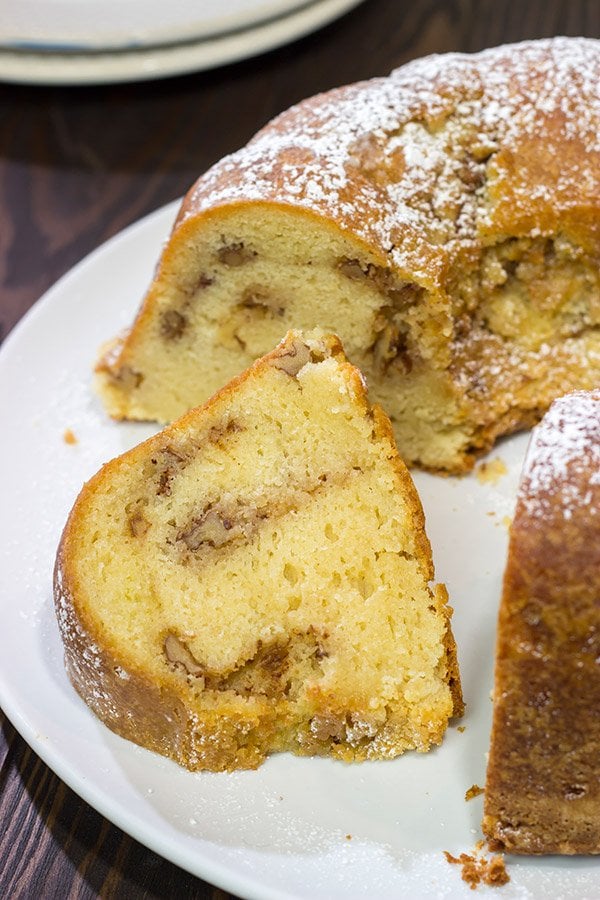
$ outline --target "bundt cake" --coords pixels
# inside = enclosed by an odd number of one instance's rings
[[[83,489],[68,519],[56,561],[55,598],[68,675],[85,702],[115,732],[193,769],[222,770],[257,767],[271,751],[329,755],[349,761],[395,757],[409,748],[424,751],[441,741],[450,716],[462,713],[461,693],[445,587],[430,587],[433,567],[421,506],[411,479],[396,450],[389,421],[377,406],[370,407],[361,375],[346,359],[337,337],[296,331],[205,404],[107,465]]]
[[[573,389],[595,387],[600,369],[600,41],[558,38],[486,50],[476,55],[447,54],[412,62],[383,78],[344,87],[308,100],[280,115],[241,150],[222,160],[196,183],[185,198],[151,286],[131,331],[111,345],[98,365],[98,388],[113,417],[170,421],[203,400],[276,343],[290,327],[323,327],[339,334],[351,361],[366,374],[373,396],[392,418],[399,451],[405,461],[435,470],[464,471],[499,435],[536,423],[553,398]]]
[[[600,854],[600,389],[593,392],[574,392],[555,402],[533,434],[523,472],[510,539],[498,630],[492,739],[487,775],[483,829],[493,848],[524,854]]]

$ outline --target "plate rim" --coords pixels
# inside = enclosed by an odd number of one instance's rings
[[[135,30],[135,37],[118,22],[113,22],[103,28],[103,35],[94,34],[93,25],[97,23],[99,9],[106,10],[106,4],[98,1],[84,4],[83,12],[84,18],[70,37],[65,35],[61,19],[69,14],[68,6],[82,14],[82,5],[75,0],[62,0],[60,27],[54,26],[49,36],[32,38],[16,29],[0,38],[0,49],[45,53],[68,52],[115,52],[211,39],[231,33],[252,28],[287,15],[307,6],[317,4],[323,0],[261,0],[247,4],[247,8],[238,12],[235,18],[230,15],[214,15],[211,20],[198,16],[192,21],[188,19],[187,10],[181,11],[179,24],[166,24],[150,26],[146,16],[141,16],[135,24],[129,23]],[[112,2],[115,10],[119,8],[118,3]],[[19,5],[19,0],[13,0],[14,5]],[[34,16],[35,10],[30,9],[29,13]]]
[[[0,82],[30,85],[91,85],[125,83],[171,77],[209,70],[255,57],[289,44],[325,27],[360,5],[367,0],[317,0],[290,13],[256,26],[223,34],[214,38],[121,51],[85,53],[35,52],[0,48]]]

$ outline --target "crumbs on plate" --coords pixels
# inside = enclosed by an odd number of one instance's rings
[[[66,444],[73,445],[78,443],[78,440],[74,432],[70,428],[66,428],[63,434],[63,439]]]
[[[465,792],[465,801],[468,801],[484,793],[484,788],[483,788],[476,784],[474,784]]]
[[[481,852],[485,841],[479,841],[472,854],[461,853],[459,857],[455,857],[447,851],[443,851],[446,859],[449,863],[461,865],[462,869],[461,876],[473,891],[481,883],[493,887],[499,887],[509,882],[510,878],[506,869],[503,856],[498,854],[488,858]]]
[[[482,484],[488,483],[495,484],[503,475],[507,474],[507,468],[504,462],[498,457],[491,460],[482,462],[476,469],[476,474],[478,481]]]

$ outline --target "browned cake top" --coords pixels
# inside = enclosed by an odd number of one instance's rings
[[[600,391],[587,392],[579,391],[556,400],[546,415],[542,424],[533,432],[529,447],[519,496],[520,516],[543,520],[546,528],[552,519],[559,528],[561,521],[568,522],[575,517],[579,519],[577,528],[600,534]],[[586,555],[594,551],[594,545],[586,550]]]
[[[224,204],[263,200],[304,208],[333,220],[388,256],[395,266],[426,286],[443,284],[449,264],[481,243],[492,243],[503,234],[542,234],[560,228],[588,248],[600,241],[598,218],[600,191],[600,41],[557,38],[491,49],[475,55],[449,54],[420,59],[393,72],[391,76],[344,87],[304,101],[273,120],[244,148],[219,162],[191,189],[178,221]]]
[[[486,834],[511,851],[532,853],[551,852],[578,853],[600,852],[600,681],[597,674],[600,655],[600,391],[572,393],[555,402],[531,439],[513,525],[499,622],[493,735],[486,791]]]

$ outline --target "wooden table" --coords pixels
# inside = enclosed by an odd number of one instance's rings
[[[202,171],[224,154],[240,146],[271,117],[303,97],[341,84],[385,73],[408,60],[431,52],[472,51],[510,41],[564,34],[600,37],[600,4],[595,0],[400,0],[370,0],[320,32],[273,53],[216,70],[157,82],[97,87],[45,88],[0,85],[0,341],[34,302],[58,278],[95,247],[133,221],[182,194]],[[168,863],[115,828],[67,788],[30,750],[6,719],[0,734],[1,781],[0,898],[179,898],[225,898],[230,896]]]

